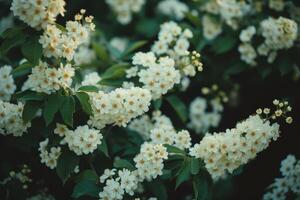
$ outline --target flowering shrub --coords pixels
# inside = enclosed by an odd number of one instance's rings
[[[138,200],[195,199],[199,200],[222,199],[279,199],[300,198],[300,162],[296,159],[298,151],[294,151],[296,138],[288,132],[293,132],[294,110],[299,111],[296,103],[299,99],[296,89],[300,76],[299,42],[300,6],[298,1],[270,0],[196,0],[192,1],[166,0],[111,0],[101,1],[91,0],[85,5],[83,1],[47,0],[1,0],[0,43],[0,199],[93,199],[110,200],[133,199]],[[265,190],[272,181],[263,183],[260,193],[241,194],[234,189],[244,186],[249,189],[249,183],[235,184],[237,180],[249,171],[248,166],[259,164],[269,166],[276,172],[275,161],[270,161],[267,155],[280,160],[288,154],[292,154],[282,161],[280,169],[282,178],[278,178]],[[259,167],[252,171],[264,169]]]

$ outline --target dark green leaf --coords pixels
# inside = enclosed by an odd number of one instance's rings
[[[64,122],[68,125],[72,127],[73,125],[73,115],[75,111],[75,102],[73,96],[65,96],[64,98],[63,96],[63,101],[61,106],[60,109],[60,113]]]
[[[226,53],[227,52],[232,49],[237,45],[238,41],[239,40],[235,37],[231,35],[225,35],[227,36],[222,36],[217,38],[214,42],[212,46],[213,50],[218,54]]]
[[[87,180],[85,180],[76,184],[73,190],[72,197],[75,198],[79,198],[83,196],[98,197],[99,197],[100,187],[95,184],[95,182]]]
[[[38,37],[34,37],[26,40],[23,44],[21,48],[22,53],[26,59],[34,65],[37,65],[42,55],[43,51],[42,46],[39,42],[39,38]]]
[[[126,68],[128,68],[130,65],[127,63],[119,63],[121,64],[117,64],[110,67],[102,74],[101,73],[101,78],[104,79],[117,79],[121,77],[124,77]]]
[[[146,44],[147,44],[147,41],[138,41],[134,43],[128,47],[125,51],[122,56],[124,56],[122,57],[126,56],[131,53],[140,48]]]
[[[203,176],[199,175],[195,177],[193,181],[193,187],[195,195],[196,200],[203,200],[207,199],[208,193],[208,185],[207,180],[205,176]]]
[[[162,99],[160,99],[162,98],[158,99],[154,101],[153,102],[153,106],[155,110],[159,110],[162,104]]]
[[[92,108],[90,102],[90,98],[88,94],[84,92],[78,92],[77,91],[76,96],[80,103],[82,107],[82,108],[87,114],[92,115]]]
[[[15,94],[15,97],[20,101],[36,100],[37,101],[43,100],[46,97],[41,94],[33,91],[26,90],[26,91],[19,92]]]
[[[200,167],[200,163],[198,159],[197,158],[193,158],[192,156],[191,161],[191,174],[195,175],[199,173]]]
[[[188,180],[189,180],[190,176],[190,162],[189,158],[185,158],[187,159],[184,161],[182,166],[179,172],[178,173],[176,180],[176,184],[175,189],[176,189],[184,182]]]
[[[28,122],[35,118],[39,109],[41,108],[41,102],[37,101],[27,101],[24,106],[24,108],[22,114],[22,119],[26,122]]]
[[[167,190],[165,184],[163,184],[163,182],[159,180],[154,180],[147,184],[147,185],[152,193],[153,193],[154,196],[160,200],[166,200],[168,199],[168,195]]]
[[[78,182],[86,180],[91,181],[95,183],[97,183],[99,179],[98,175],[92,170],[88,169],[86,170],[85,170],[78,175],[75,180],[78,184]]]
[[[173,95],[171,96],[169,96],[166,98],[167,100],[176,112],[177,114],[184,123],[187,120],[188,114],[187,108],[185,104],[184,104],[182,100],[180,100],[177,96]]]
[[[189,13],[186,13],[186,18],[191,22],[197,27],[201,27],[202,24],[201,19],[202,18],[198,18],[200,17],[193,14],[191,12],[187,12]]]
[[[125,168],[131,170],[135,170],[135,167],[128,161],[124,159],[116,159],[113,165],[115,168]]]
[[[109,157],[107,144],[105,139],[104,137],[101,141],[101,143],[98,147],[100,151],[104,153],[107,157]]]
[[[74,172],[75,167],[79,165],[79,158],[75,153],[68,150],[65,151],[64,150],[58,159],[57,163],[56,172],[64,184],[72,173]]]
[[[32,68],[34,67],[34,65],[28,62],[26,62],[13,69],[12,74],[14,78],[16,78],[30,73]]]
[[[59,110],[59,109],[61,106],[63,99],[63,97],[59,95],[53,94],[47,97],[43,111],[43,116],[47,127],[53,120],[55,115]]]
[[[104,46],[100,43],[94,43],[96,42],[92,43],[92,46],[94,50],[96,53],[96,54],[100,59],[101,60],[104,62],[108,63],[110,59],[109,56],[109,55],[106,50]]]
[[[184,150],[182,150],[177,147],[170,145],[166,144],[164,145],[167,149],[168,153],[179,154],[185,155],[186,154]]]
[[[98,92],[99,90],[97,86],[89,85],[85,85],[87,86],[80,86],[82,87],[78,88],[78,91],[93,92]]]

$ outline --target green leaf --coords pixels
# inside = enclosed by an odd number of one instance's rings
[[[190,168],[191,174],[195,175],[199,173],[200,167],[200,163],[198,159],[197,158],[193,158],[192,156],[191,161],[191,170]]]
[[[189,13],[185,13],[187,14],[185,15],[187,19],[191,22],[197,27],[201,27],[202,24],[201,19],[199,16],[196,16],[190,12],[187,12]]]
[[[225,70],[224,75],[225,76],[233,75],[238,74],[248,69],[249,68],[249,64],[248,66],[247,64],[242,62],[237,62],[239,63],[236,63],[230,66]]]
[[[34,65],[28,62],[26,62],[13,69],[12,74],[14,78],[16,78],[30,73],[32,68],[34,67]]]
[[[83,171],[76,177],[75,182],[79,183],[78,182],[86,180],[91,181],[95,183],[97,183],[99,179],[98,175],[92,170],[88,169]]]
[[[103,62],[108,63],[110,60],[109,55],[105,48],[101,43],[97,43],[93,42],[92,45],[92,47],[96,53],[96,54]]]
[[[77,91],[76,96],[80,103],[82,107],[82,108],[84,111],[85,112],[90,115],[92,115],[92,108],[90,102],[90,98],[88,94],[84,92],[78,92]]]
[[[167,144],[163,145],[167,148],[167,152],[169,153],[180,154],[184,155],[187,153],[185,151],[180,149],[177,147]]]
[[[160,200],[166,200],[168,199],[168,195],[167,191],[166,186],[162,181],[158,180],[154,180],[147,184],[147,185],[152,193],[156,197]]]
[[[64,122],[68,125],[72,127],[73,125],[73,115],[75,111],[75,101],[73,97],[74,96],[65,96],[64,98],[63,96],[63,101],[61,106],[60,109],[60,113]]]
[[[108,151],[108,147],[106,141],[106,140],[104,137],[101,141],[101,143],[98,147],[98,149],[102,152],[108,157],[109,157]]]
[[[63,99],[63,97],[59,95],[53,94],[47,97],[43,111],[43,116],[47,127],[53,120],[55,115],[59,110],[61,106]]]
[[[25,58],[30,62],[35,65],[37,65],[43,53],[43,49],[41,44],[38,42],[39,38],[38,37],[34,37],[26,40],[23,44],[21,48],[21,51]]]
[[[20,45],[25,41],[26,37],[26,35],[22,33],[22,29],[16,29],[9,31],[3,34],[4,40],[1,45],[0,48],[0,54],[2,55],[6,54],[9,50]]]
[[[98,197],[99,197],[100,187],[95,184],[95,182],[87,180],[85,180],[76,184],[73,190],[72,197],[75,198],[79,198],[83,196]]]
[[[104,79],[117,79],[125,76],[126,72],[125,71],[130,65],[127,63],[119,63],[121,64],[116,64],[110,67],[102,74],[101,73],[101,78]]]
[[[20,101],[36,100],[37,101],[43,100],[46,97],[41,94],[33,91],[27,90],[25,91],[19,92],[15,94],[15,97]]]
[[[124,57],[131,53],[140,48],[146,44],[147,44],[147,41],[138,41],[134,43],[127,48],[122,55],[122,57]]]
[[[174,95],[170,96],[169,95],[166,99],[170,104],[172,107],[176,112],[179,117],[182,121],[182,122],[186,122],[186,121],[188,117],[188,113],[187,108],[183,101],[176,96]]]
[[[186,158],[185,161],[184,161],[182,166],[178,173],[176,180],[176,184],[175,189],[176,189],[184,182],[188,180],[189,180],[190,176],[190,162],[189,158]]]
[[[80,86],[82,87],[78,88],[78,91],[93,92],[98,92],[99,90],[97,86],[89,85],[85,85],[87,86]]]
[[[206,177],[201,175],[196,176],[193,180],[193,187],[195,195],[196,200],[203,200],[207,199],[208,195],[208,185]]]
[[[128,161],[124,159],[116,159],[113,165],[115,168],[125,168],[131,170],[135,170],[135,167]]]
[[[159,110],[162,104],[162,99],[160,99],[162,98],[158,99],[154,101],[153,102],[153,106],[155,110]]]
[[[231,35],[227,35],[223,36],[223,35],[216,39],[212,45],[212,49],[218,54],[226,53],[227,52],[234,48],[237,44],[238,43],[238,39],[235,37]]]
[[[28,122],[35,118],[39,109],[41,108],[41,102],[37,101],[27,101],[24,106],[24,108],[22,114],[22,119],[26,122]]]
[[[65,183],[71,174],[72,173],[73,173],[76,166],[79,165],[79,158],[75,153],[68,150],[66,150],[62,152],[62,153],[59,157],[57,163],[56,171],[63,183]]]

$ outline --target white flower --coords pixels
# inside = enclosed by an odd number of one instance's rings
[[[253,26],[248,26],[247,28],[241,31],[240,36],[239,36],[241,41],[244,42],[250,42],[253,36],[255,35],[256,31],[255,27]]]
[[[2,66],[4,67],[0,67],[0,100],[7,101],[9,101],[11,97],[11,96],[15,91],[16,90],[16,86],[14,82],[14,80],[11,74],[12,70],[12,67],[7,65]]]
[[[184,18],[185,16],[185,12],[186,14],[189,10],[188,6],[181,2],[177,0],[166,0],[159,2],[159,3],[157,7],[160,13],[164,14],[165,15],[169,15],[167,16],[173,17],[178,20],[180,20]]]
[[[41,162],[42,163],[43,163],[48,167],[51,169],[54,169],[57,165],[57,161],[61,153],[61,148],[59,147],[51,147],[49,152],[48,148],[49,149],[48,145],[49,141],[49,139],[48,138],[43,141],[39,143],[39,149],[38,149],[40,154]]]

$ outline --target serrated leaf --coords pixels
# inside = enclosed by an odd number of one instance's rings
[[[200,167],[200,162],[197,158],[193,158],[192,156],[191,161],[191,167],[190,171],[191,169],[191,174],[195,175],[199,173]]]
[[[37,65],[43,53],[42,45],[38,42],[39,38],[37,37],[33,37],[28,39],[22,44],[21,51],[25,58],[34,65]]]
[[[184,182],[188,180],[189,180],[190,176],[190,162],[189,158],[185,158],[187,159],[184,161],[182,166],[178,173],[176,180],[176,184],[175,189],[176,189]]]
[[[64,184],[72,173],[74,172],[75,167],[79,165],[79,158],[75,153],[68,150],[66,150],[62,152],[62,153],[59,157],[57,163],[56,172]]]
[[[22,114],[22,119],[26,122],[28,122],[35,118],[39,109],[41,108],[41,102],[37,101],[27,101],[24,106]]]
[[[92,108],[90,102],[90,98],[88,94],[84,92],[78,92],[77,91],[76,96],[80,103],[82,107],[82,108],[84,111],[85,112],[90,115],[92,115]]]
[[[135,167],[128,161],[124,159],[116,159],[113,165],[115,168],[125,168],[131,170],[135,170]]]
[[[43,111],[43,117],[45,121],[47,127],[53,120],[55,115],[59,110],[61,106],[63,99],[63,97],[59,95],[53,94],[49,96],[48,96],[45,103]]]
[[[79,198],[83,196],[98,197],[99,197],[100,187],[95,184],[95,182],[87,180],[85,180],[76,184],[73,190],[72,197],[75,198]]]
[[[62,98],[64,99],[63,100],[60,109],[60,113],[64,122],[68,125],[72,127],[73,125],[73,115],[75,111],[75,101],[73,97],[74,96],[66,96]]]
[[[188,113],[187,108],[183,101],[176,96],[174,95],[170,96],[169,95],[166,99],[170,104],[172,107],[176,112],[179,117],[182,121],[182,122],[186,122],[186,121],[188,117]]]

